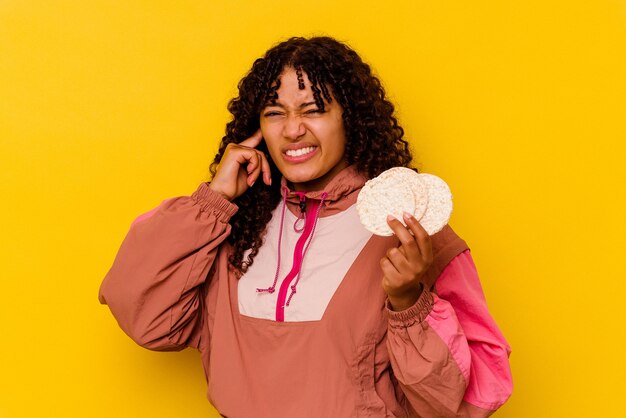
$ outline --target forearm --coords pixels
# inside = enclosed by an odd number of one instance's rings
[[[431,292],[423,291],[415,305],[404,311],[394,312],[388,308],[389,322],[387,343],[392,367],[400,387],[412,407],[420,417],[440,417],[455,416],[460,409],[469,376],[469,364],[470,354],[466,339],[450,305]]]

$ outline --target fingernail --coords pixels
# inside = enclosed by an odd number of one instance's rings
[[[396,219],[391,215],[387,215],[387,221],[390,221]]]
[[[404,219],[408,221],[409,220],[411,220],[412,216],[412,215],[405,211],[404,210],[403,215]]]

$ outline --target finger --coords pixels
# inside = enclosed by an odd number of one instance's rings
[[[398,284],[402,282],[401,276],[393,264],[388,257],[383,257],[380,261],[380,266],[382,270],[384,275],[388,281],[387,284],[395,287]]]
[[[262,169],[264,176],[264,180],[267,185],[271,185],[271,180],[272,180],[270,167],[269,163],[265,154],[259,151],[259,154],[261,159],[261,163]]]
[[[238,144],[244,146],[251,148],[254,148],[259,145],[259,144],[263,138],[262,133],[260,127],[253,135]]]
[[[432,244],[430,236],[427,232],[415,217],[410,214],[406,213],[403,216],[405,221],[412,232],[419,248],[419,251],[423,258],[428,261],[432,260]]]
[[[255,183],[259,176],[261,172],[261,161],[260,152],[253,150],[253,154],[247,167],[247,171],[249,175],[247,180],[249,185],[251,186]]]
[[[254,180],[252,176],[256,167],[259,166],[258,157],[257,151],[253,149],[245,147],[241,147],[238,145],[233,146],[233,154],[234,160],[237,165],[237,169],[240,174],[242,171],[246,173],[246,182],[250,187]]]
[[[266,185],[271,185],[271,173],[269,163],[266,157],[262,151],[254,150],[256,155],[255,158],[252,158],[247,170],[249,174],[248,184],[252,185],[258,180],[259,176],[263,175],[263,180]]]
[[[254,161],[254,156],[255,150],[247,147],[242,147],[238,144],[233,143],[229,143],[226,148],[225,152],[220,162],[220,168],[218,171],[222,173],[227,173],[225,177],[230,177],[239,175],[243,172],[249,174],[252,167],[248,168],[247,166]]]
[[[416,239],[402,223],[396,218],[388,214],[387,220],[388,224],[400,241],[402,247],[408,259],[415,261],[421,257],[420,249],[416,240]]]
[[[387,250],[387,257],[398,272],[403,276],[412,277],[411,265],[409,261],[405,255],[401,252],[399,248],[394,248]]]

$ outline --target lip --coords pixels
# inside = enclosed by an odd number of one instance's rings
[[[297,144],[299,146],[288,146],[283,149],[282,155],[284,160],[291,163],[299,163],[304,162],[314,157],[319,151],[319,147],[314,145]],[[286,154],[286,151],[291,150],[295,150],[310,147],[309,146],[316,147],[313,151],[307,154],[299,156],[290,156]]]

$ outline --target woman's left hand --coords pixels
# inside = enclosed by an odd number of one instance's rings
[[[400,241],[400,246],[389,249],[385,257],[379,261],[384,275],[382,282],[383,289],[387,294],[391,305],[394,311],[404,310],[414,305],[423,290],[422,277],[431,265],[433,260],[431,238],[415,217],[405,213],[404,218],[407,228],[397,219],[391,216],[387,218],[388,224]]]

